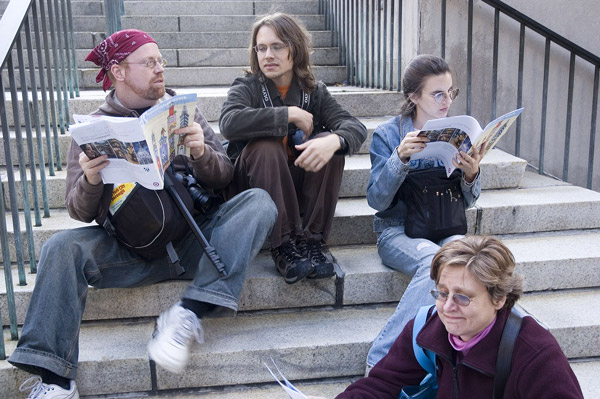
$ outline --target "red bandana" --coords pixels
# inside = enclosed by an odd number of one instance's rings
[[[101,67],[101,69],[96,78],[96,82],[103,81],[103,90],[105,91],[110,88],[111,82],[107,73],[110,69],[111,65],[119,63],[141,46],[148,43],[157,43],[148,33],[134,29],[128,29],[116,32],[104,40],[93,49],[84,60],[90,61]]]

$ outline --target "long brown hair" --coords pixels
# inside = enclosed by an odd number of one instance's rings
[[[273,29],[277,35],[289,48],[289,59],[293,61],[293,71],[298,83],[303,90],[309,93],[312,92],[316,84],[315,78],[312,69],[312,64],[310,60],[310,55],[312,48],[310,35],[302,24],[287,14],[278,12],[265,15],[254,23],[251,38],[250,46],[248,50],[250,59],[251,73],[265,80],[265,77],[260,68],[258,60],[258,55],[254,49],[258,32],[263,26],[267,26]]]

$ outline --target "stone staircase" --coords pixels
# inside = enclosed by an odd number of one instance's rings
[[[275,3],[283,11],[298,15],[307,25],[315,41],[314,59],[317,77],[326,82],[337,100],[369,128],[369,138],[357,155],[347,158],[343,181],[330,240],[330,251],[344,272],[335,278],[285,285],[265,250],[250,264],[237,316],[205,318],[205,344],[195,346],[186,372],[178,376],[150,366],[145,349],[157,315],[178,299],[188,282],[173,281],[136,289],[90,289],[81,332],[78,386],[83,397],[124,398],[160,397],[179,398],[285,398],[285,394],[273,381],[263,364],[273,358],[284,374],[307,394],[333,397],[364,371],[366,354],[370,344],[393,311],[408,282],[406,276],[382,266],[377,254],[372,226],[373,211],[366,203],[365,195],[370,166],[368,154],[371,133],[377,125],[398,112],[401,97],[398,93],[343,86],[345,68],[337,66],[338,49],[331,46],[331,33],[324,30],[324,17],[318,14],[318,1],[177,1],[166,2],[126,0],[122,28],[137,27],[151,32],[169,63],[166,74],[167,84],[181,92],[197,92],[199,107],[218,133],[217,119],[229,84],[246,66],[249,29],[255,14],[264,13]],[[587,398],[600,398],[600,307],[594,305],[600,298],[600,194],[529,172],[525,161],[495,149],[481,163],[483,191],[476,207],[467,210],[470,234],[493,234],[502,238],[517,257],[518,271],[525,276],[526,293],[519,304],[550,329],[571,361]],[[105,97],[94,80],[97,71],[82,59],[101,38],[103,1],[72,1],[82,94],[69,102],[72,113],[88,113],[97,107]],[[84,225],[69,218],[64,209],[64,170],[47,179],[52,216],[35,229],[34,237],[37,254],[42,243],[57,230]],[[28,375],[0,360],[0,398],[19,398],[18,386]],[[14,287],[18,321],[22,324],[36,276],[28,274],[28,285]],[[0,277],[0,305],[4,326],[8,325],[6,290]],[[3,331],[9,355],[15,346],[6,327]],[[60,137],[63,161],[70,136]],[[4,153],[0,157],[0,174],[4,175]],[[18,282],[16,267],[13,268],[13,281]]]

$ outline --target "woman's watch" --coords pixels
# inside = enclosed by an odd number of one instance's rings
[[[339,151],[344,153],[347,151],[348,147],[348,145],[346,141],[343,136],[338,134],[340,146],[340,150]]]

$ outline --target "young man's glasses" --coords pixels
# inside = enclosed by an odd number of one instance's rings
[[[452,101],[453,100],[457,97],[459,93],[459,89],[457,88],[453,88],[455,89],[450,89],[447,93],[443,92],[438,92],[434,94],[432,94],[432,96],[437,104],[441,104],[445,102],[449,97]]]
[[[272,53],[280,53],[282,52],[288,47],[287,44],[281,43],[276,43],[269,46],[265,45],[256,45],[252,48],[254,49],[256,53],[258,53],[262,55],[266,54],[267,50],[270,48]]]
[[[155,68],[157,64],[163,67],[164,68],[167,64],[167,60],[161,57],[157,59],[151,58],[150,58],[145,61],[141,62],[126,62],[127,64],[144,65],[146,68],[153,69]]]
[[[453,294],[452,299],[454,303],[460,306],[467,306],[471,303],[472,299],[462,294]],[[436,290],[431,290],[430,292],[433,297],[437,300],[444,302],[446,302],[449,296],[448,292]]]

